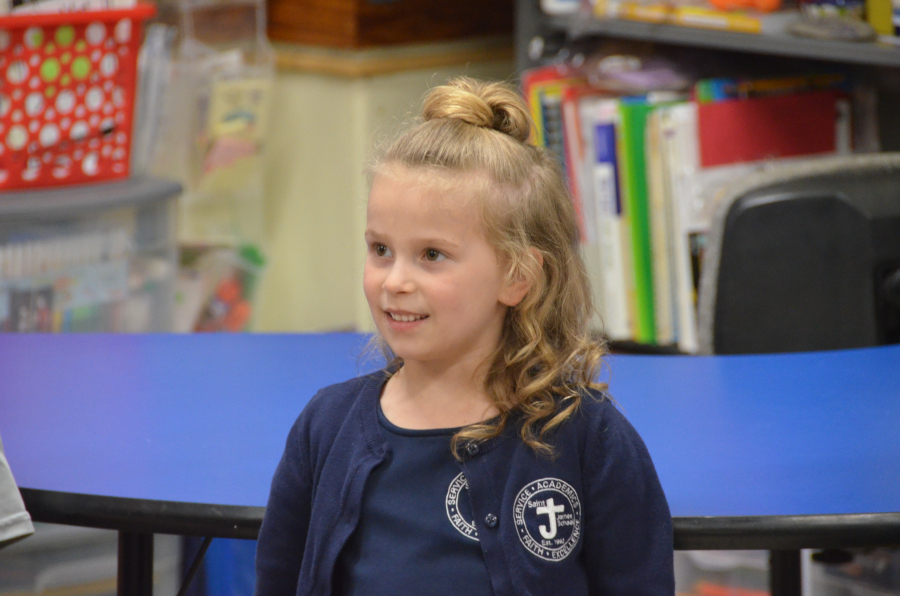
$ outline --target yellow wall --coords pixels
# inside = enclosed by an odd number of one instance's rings
[[[364,241],[366,187],[363,167],[377,138],[392,135],[407,117],[415,114],[419,100],[428,88],[442,83],[451,77],[463,74],[479,78],[508,79],[515,73],[510,50],[481,53],[481,60],[453,65],[428,66],[381,74],[352,74],[366,68],[351,70],[349,75],[311,72],[312,68],[281,65],[276,78],[267,149],[265,220],[265,249],[268,265],[256,298],[255,331],[317,331],[372,328],[361,286],[361,274],[365,251]],[[388,62],[403,54],[402,48],[387,56]],[[377,64],[385,65],[385,55],[377,55]]]

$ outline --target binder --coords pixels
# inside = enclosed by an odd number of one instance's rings
[[[846,94],[838,89],[812,92],[745,99],[734,99],[709,103],[700,103],[697,108],[701,166],[706,167],[761,160],[834,153],[840,143],[837,134],[843,124],[839,121],[842,113],[849,113],[849,101]]]

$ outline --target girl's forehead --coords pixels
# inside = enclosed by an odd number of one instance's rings
[[[481,205],[464,176],[460,184],[453,184],[454,178],[428,172],[406,171],[380,173],[374,178],[367,208],[367,233],[379,234],[422,236],[466,238],[473,234],[484,236],[485,232]]]
[[[418,192],[436,202],[441,202],[445,200],[456,205],[469,203],[483,197],[491,185],[490,177],[486,173],[478,171],[464,171],[427,167],[411,167],[400,164],[387,164],[376,173],[373,183],[380,177],[389,178],[394,183]]]

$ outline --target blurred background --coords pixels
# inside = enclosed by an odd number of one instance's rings
[[[0,236],[0,331],[5,332],[273,332],[370,331],[372,326],[361,286],[367,189],[364,172],[374,147],[415,114],[425,90],[458,75],[508,81],[522,89],[536,120],[535,141],[555,151],[567,175],[581,219],[583,248],[598,299],[597,329],[616,349],[657,353],[700,352],[697,315],[703,255],[715,205],[729,183],[773,168],[820,159],[900,150],[900,49],[897,45],[900,7],[889,0],[454,0],[162,0],[152,5],[125,0],[0,0]],[[115,593],[116,533],[39,524],[36,535],[0,552],[0,595],[98,596]],[[900,595],[900,558],[895,550],[804,554],[804,593],[826,596]],[[768,593],[766,552],[677,552],[678,592],[700,596],[762,596]],[[253,584],[253,541],[215,539],[188,593],[194,596],[250,596]],[[196,539],[157,535],[154,566],[158,596],[175,595],[200,545]],[[900,280],[880,311],[881,341],[899,341]],[[708,141],[703,126],[728,130],[731,136]],[[625,201],[636,215],[626,224],[615,219]],[[796,114],[821,114],[797,129]],[[760,112],[772,130],[758,128]],[[603,139],[619,139],[612,151]]]

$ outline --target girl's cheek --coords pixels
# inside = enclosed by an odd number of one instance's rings
[[[365,295],[368,297],[377,293],[379,285],[379,276],[377,270],[377,268],[373,267],[371,263],[367,262],[364,269],[363,276],[363,287]]]

